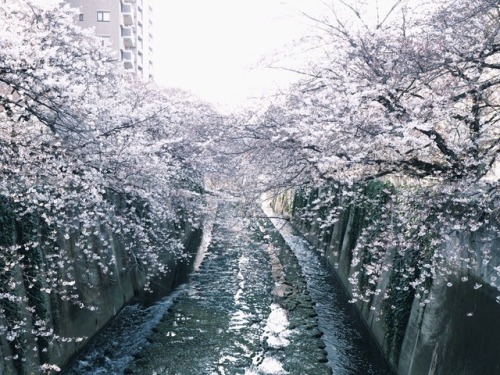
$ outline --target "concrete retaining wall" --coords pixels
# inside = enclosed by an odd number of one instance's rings
[[[446,281],[439,277],[433,281],[430,294],[431,303],[422,305],[412,291],[400,295],[392,320],[388,322],[378,316],[377,312],[383,311],[385,301],[382,296],[394,278],[395,274],[387,274],[380,279],[376,288],[382,290],[381,296],[373,296],[369,303],[357,302],[355,307],[396,373],[402,375],[500,375],[500,360],[497,352],[500,347],[500,304],[496,301],[500,291],[490,283],[494,268],[500,264],[500,239],[496,238],[493,242],[483,240],[492,233],[478,233],[457,232],[442,248],[444,254],[473,250],[460,255],[477,257],[476,267],[455,268],[456,276],[448,276]],[[292,221],[310,243],[323,253],[333,271],[338,277],[348,294],[352,295],[352,287],[348,279],[361,266],[351,267],[352,251],[360,234],[355,224],[361,211],[352,206],[345,207],[341,212],[336,223],[329,228],[321,227],[316,219],[319,213],[310,213],[306,221],[296,214],[298,209],[305,206],[318,196],[314,193],[308,196],[285,195],[275,200],[273,204],[276,212],[292,215]],[[482,262],[479,255],[483,253],[483,246],[487,246],[492,258],[487,262]],[[388,252],[386,262],[394,262],[394,254]]]
[[[189,257],[181,263],[175,261],[174,252],[166,246],[159,255],[158,262],[169,265],[168,272],[152,282],[151,291],[144,291],[146,270],[131,259],[126,236],[119,236],[107,230],[104,221],[99,234],[100,240],[111,244],[111,250],[102,251],[99,240],[94,242],[90,254],[100,254],[111,272],[103,272],[97,261],[90,256],[81,256],[82,248],[77,245],[78,231],[73,230],[69,236],[62,228],[58,228],[59,234],[57,244],[68,257],[72,266],[58,272],[70,272],[76,284],[76,292],[83,303],[97,307],[93,311],[86,308],[80,308],[73,303],[65,300],[57,293],[43,293],[27,287],[26,276],[34,276],[37,280],[37,288],[44,288],[50,286],[50,277],[43,265],[44,259],[48,256],[46,247],[29,254],[29,266],[20,264],[15,267],[15,278],[20,282],[15,292],[22,297],[26,297],[24,303],[10,303],[5,299],[0,300],[0,326],[12,324],[13,316],[26,324],[23,335],[14,341],[6,339],[6,335],[0,335],[0,374],[41,374],[40,365],[44,363],[54,364],[62,368],[75,354],[85,346],[89,339],[101,329],[127,304],[133,299],[141,300],[146,303],[155,301],[164,296],[183,280],[189,271]],[[184,252],[194,254],[197,250],[202,238],[201,229],[193,228],[186,219],[176,224],[162,223],[162,229],[171,232],[173,237],[180,240],[184,245]],[[2,223],[3,239],[14,243],[23,243],[23,237],[38,226],[36,222],[28,226],[11,218],[12,225],[6,220]],[[33,315],[29,314],[25,306],[30,306],[49,323],[48,328],[53,331],[46,340],[42,337],[35,337],[31,332],[34,326]],[[85,337],[85,340],[66,340],[66,338]],[[184,217],[190,217],[192,213],[184,213]]]

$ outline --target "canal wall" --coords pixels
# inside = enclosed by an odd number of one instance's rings
[[[0,375],[56,373],[76,354],[83,349],[92,337],[99,331],[127,304],[134,300],[146,303],[152,302],[165,295],[183,280],[189,271],[189,265],[201,241],[202,230],[192,224],[194,213],[186,211],[184,207],[178,206],[175,210],[182,219],[170,222],[154,223],[160,231],[168,232],[171,242],[158,247],[163,249],[150,261],[167,265],[167,270],[150,279],[146,276],[150,270],[140,258],[139,243],[126,233],[120,233],[110,230],[110,222],[118,219],[112,216],[105,217],[95,226],[93,235],[87,237],[86,243],[82,244],[82,231],[88,230],[72,224],[71,230],[63,227],[49,228],[35,215],[28,215],[20,219],[10,212],[11,203],[3,200],[0,205],[2,212],[0,219],[2,245],[11,244],[19,264],[10,265],[10,271],[3,273],[1,277],[14,281],[12,294],[3,293],[7,286],[3,283],[0,301],[0,328],[4,331],[0,336]],[[51,257],[61,257],[65,256],[56,272],[47,266]],[[54,287],[54,278],[68,278],[66,290],[61,290],[60,283]],[[55,242],[50,244],[44,232],[49,229],[56,232]],[[112,198],[116,207],[124,204],[124,198],[116,196]],[[35,240],[48,246],[27,246]],[[9,330],[14,324],[24,326],[17,331]],[[78,296],[78,303],[72,302],[70,294]],[[51,254],[51,249],[58,248],[57,254]],[[184,248],[181,252],[177,246],[180,242]],[[6,266],[4,256],[0,266]],[[26,256],[18,256],[26,249]]]
[[[499,293],[496,284],[496,269],[500,264],[500,242],[498,235],[480,230],[473,232],[463,230],[454,232],[441,246],[442,255],[464,260],[462,264],[454,264],[450,274],[436,276],[428,287],[431,291],[426,297],[431,303],[422,303],[422,299],[416,298],[414,289],[409,286],[409,282],[396,272],[385,272],[375,286],[381,293],[364,302],[358,300],[354,305],[394,371],[401,375],[470,375],[477,374],[490,375],[500,374],[500,362],[498,358],[498,348],[500,344],[500,304],[497,300]],[[294,225],[314,247],[320,251],[347,293],[352,297],[355,291],[349,279],[357,276],[363,264],[352,263],[353,251],[367,222],[366,217],[380,214],[376,207],[360,207],[347,200],[343,203],[339,193],[335,201],[324,204],[322,209],[316,211],[308,209],[318,202],[319,192],[313,190],[306,193],[288,193],[274,200],[272,204],[275,211],[290,218]],[[394,251],[388,250],[383,263],[394,264],[399,260]],[[329,213],[328,204],[337,218],[335,223],[327,226],[324,219]],[[392,290],[392,297],[384,299],[384,293]]]

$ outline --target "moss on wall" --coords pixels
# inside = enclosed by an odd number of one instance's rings
[[[146,280],[143,274],[147,270],[133,267],[128,249],[134,246],[127,235],[117,235],[108,230],[108,222],[113,217],[106,217],[104,222],[96,227],[100,232],[99,238],[94,233],[86,237],[81,235],[82,228],[76,223],[69,222],[68,228],[58,228],[48,225],[36,208],[30,210],[0,195],[0,245],[2,252],[0,259],[0,294],[0,315],[6,325],[0,333],[3,357],[0,368],[8,369],[7,373],[17,374],[40,373],[39,366],[44,363],[63,365],[78,349],[82,348],[86,340],[79,342],[74,338],[83,337],[90,338],[131,299],[139,294],[147,297],[149,303],[152,298],[162,297],[184,278],[189,269],[182,263],[179,270],[168,243],[162,243],[163,254],[158,254],[158,261],[171,262],[163,278],[153,280],[150,293],[142,293]],[[178,223],[152,223],[147,207],[137,200],[131,200],[135,205],[136,219],[151,226],[156,230],[168,231],[171,238],[182,242],[186,253],[194,253],[199,245],[202,235],[201,230],[191,225],[190,214],[184,206],[178,208],[182,217]],[[69,297],[75,294],[80,301],[97,305],[97,310],[82,308]],[[117,212],[126,200],[109,197],[116,205]],[[102,266],[112,269],[113,273],[103,272]],[[92,259],[91,254],[99,256],[99,263]],[[148,240],[156,241],[154,234]],[[61,256],[66,258],[58,265]],[[14,330],[10,328],[22,324]]]
[[[499,248],[498,225],[491,225],[495,218],[484,219],[485,213],[499,212],[483,203],[477,207],[473,197],[468,200],[463,197],[450,198],[447,194],[436,194],[430,189],[403,187],[396,189],[389,184],[377,181],[373,181],[353,187],[327,187],[296,191],[291,209],[294,221],[313,245],[326,244],[325,257],[352,297],[353,293],[368,289],[368,293],[359,298],[356,307],[393,367],[405,375],[450,374],[469,375],[474,368],[487,369],[485,374],[497,374],[499,369],[493,342],[498,343],[498,334],[484,328],[485,324],[478,316],[489,315],[491,323],[500,326],[500,317],[476,311],[479,304],[490,311],[498,311],[497,295],[483,293],[495,289],[486,286],[490,281],[490,277],[500,265],[499,254],[493,250]],[[376,264],[388,264],[388,270],[378,278],[372,278],[369,266],[372,261]],[[490,222],[490,231],[467,231],[469,222]],[[468,358],[466,352],[485,359],[484,363],[474,365],[474,358]],[[468,335],[463,335],[455,322],[466,323]],[[473,338],[474,326],[481,335],[480,339]],[[442,231],[444,219],[447,225],[454,230]],[[441,310],[446,312],[447,319],[438,319]],[[451,270],[447,253],[455,259]],[[466,257],[471,257],[472,263],[466,263]],[[460,358],[456,357],[455,352],[462,353]],[[465,284],[471,284],[466,292]],[[351,262],[356,256],[356,263]]]

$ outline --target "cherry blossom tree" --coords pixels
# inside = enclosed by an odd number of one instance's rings
[[[204,208],[202,169],[204,164],[203,147],[212,128],[222,121],[211,107],[180,91],[159,89],[152,84],[139,82],[121,68],[121,62],[89,31],[80,28],[73,22],[76,12],[60,1],[31,1],[9,2],[0,6],[0,153],[1,162],[0,199],[1,214],[0,267],[0,337],[11,345],[11,359],[20,369],[29,356],[27,346],[32,335],[38,343],[34,349],[42,363],[50,360],[47,353],[52,340],[82,339],[61,337],[47,309],[53,298],[73,304],[78,308],[95,310],[91,302],[82,297],[81,289],[90,288],[98,274],[113,280],[120,271],[140,272],[146,282],[169,270],[161,254],[168,253],[183,259],[182,232],[189,227],[198,227]],[[126,259],[115,259],[115,241],[125,244]],[[87,277],[89,283],[82,287],[81,277]]]
[[[337,222],[342,211],[349,205],[364,207],[369,211],[374,199],[380,201],[386,211],[365,222],[353,253],[352,278],[355,299],[367,301],[381,291],[375,287],[383,275],[396,270],[411,282],[412,290],[426,302],[430,278],[446,277],[465,264],[476,271],[486,265],[494,275],[487,282],[496,289],[499,268],[491,260],[491,253],[499,236],[498,217],[498,174],[500,139],[498,81],[500,50],[500,15],[497,1],[395,1],[378,8],[372,2],[340,0],[333,3],[328,17],[313,20],[318,26],[318,36],[307,40],[320,56],[301,68],[304,78],[268,108],[240,119],[239,132],[233,135],[241,146],[233,153],[241,156],[254,173],[253,181],[261,182],[260,190],[293,188],[305,195],[320,196],[303,209],[303,215],[327,230]],[[473,254],[470,248],[457,248],[455,254],[442,250],[446,244],[452,242],[456,231],[463,231],[486,242],[483,254]],[[366,196],[365,184],[372,180],[392,181],[397,188],[384,187],[374,197]],[[385,256],[390,252],[410,261],[400,261],[397,266]]]
[[[266,111],[255,124],[247,127],[249,138],[263,126],[273,133],[270,139],[279,148],[300,154],[297,158],[307,160],[319,179],[345,180],[347,175],[357,180],[378,177],[395,173],[418,178],[432,177],[449,181],[469,178],[475,181],[486,175],[496,163],[499,145],[497,120],[498,97],[497,93],[498,27],[497,5],[495,1],[482,1],[477,3],[440,1],[430,3],[396,1],[386,14],[380,14],[375,20],[365,19],[361,2],[341,2],[346,9],[333,8],[333,18],[328,20],[317,20],[324,32],[317,38],[318,49],[324,49],[324,54],[304,80],[292,88],[284,100]],[[352,14],[345,20],[341,18],[348,11]]]

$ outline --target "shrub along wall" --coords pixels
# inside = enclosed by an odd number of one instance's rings
[[[414,281],[423,274],[421,259],[430,259],[433,255],[431,244],[433,233],[421,234],[417,250],[401,253],[392,249],[385,249],[383,255],[367,250],[369,246],[374,246],[378,234],[397,231],[390,214],[391,210],[389,196],[393,187],[387,184],[374,181],[357,190],[363,195],[354,200],[342,192],[340,187],[332,187],[326,195],[317,189],[286,194],[273,201],[275,211],[290,215],[294,224],[308,240],[321,252],[349,295],[354,298],[364,286],[380,291],[368,299],[356,298],[355,307],[394,370],[400,375],[444,375],[499,374],[498,348],[500,344],[500,305],[497,301],[498,290],[490,285],[492,274],[500,262],[500,239],[485,231],[456,231],[445,241],[441,243],[439,251],[446,255],[465,258],[475,257],[475,262],[465,262],[448,274],[422,278],[423,289],[429,290],[416,298],[416,289],[412,287]],[[380,264],[391,265],[391,271],[385,273],[372,285],[365,268],[373,256],[381,256]],[[414,269],[413,273],[396,272],[404,266],[408,269]],[[487,261],[480,259],[484,253],[489,254]],[[354,258],[362,259],[358,263]]]

